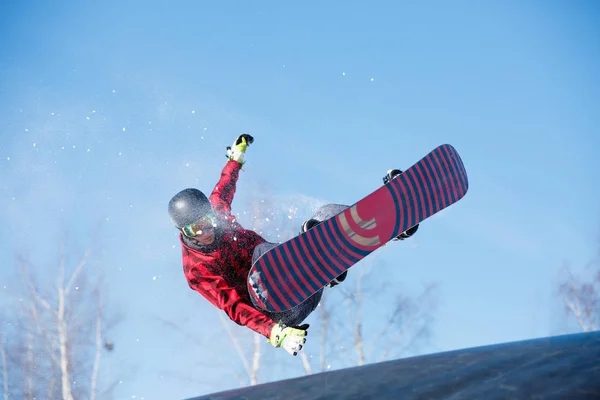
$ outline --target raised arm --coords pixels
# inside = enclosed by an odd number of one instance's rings
[[[244,156],[247,148],[254,140],[252,136],[248,134],[241,134],[234,142],[232,146],[227,147],[227,155],[229,160],[223,169],[219,180],[209,198],[211,203],[215,209],[222,212],[231,213],[231,205],[235,193],[237,181],[241,167],[244,163]]]
[[[219,180],[209,197],[209,200],[215,210],[226,213],[231,213],[231,205],[236,189],[236,185],[241,167],[241,164],[235,161],[228,161],[223,169]]]

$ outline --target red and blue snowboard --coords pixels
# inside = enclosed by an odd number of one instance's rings
[[[256,305],[266,311],[281,312],[292,308],[300,304],[343,272],[398,235],[461,199],[468,191],[468,178],[460,156],[451,145],[445,144],[435,149],[402,174],[340,213],[309,230],[281,244],[267,252],[253,264],[248,276],[248,289]]]

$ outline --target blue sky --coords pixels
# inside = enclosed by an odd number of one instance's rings
[[[351,204],[378,187],[386,169],[408,167],[440,143],[452,143],[461,154],[470,179],[470,192],[459,203],[423,224],[413,241],[384,248],[379,257],[393,267],[382,272],[382,280],[397,282],[399,290],[418,291],[425,283],[436,282],[440,289],[434,336],[426,353],[555,334],[559,307],[553,295],[563,261],[582,267],[595,253],[600,233],[600,164],[595,153],[600,149],[600,49],[599,6],[593,1],[391,2],[151,2],[51,3],[39,1],[3,2],[0,13],[0,201],[4,222],[0,232],[1,264],[12,266],[14,252],[27,249],[40,266],[51,265],[56,258],[57,238],[66,230],[75,244],[86,245],[97,222],[103,221],[97,256],[91,265],[105,268],[115,305],[128,314],[115,339],[124,360],[147,363],[117,389],[123,398],[158,398],[165,393],[151,383],[174,384],[153,373],[153,366],[184,365],[207,354],[186,354],[156,321],[156,316],[205,319],[198,341],[223,334],[219,319],[184,282],[176,233],[167,217],[166,204],[172,195],[186,186],[211,191],[225,161],[224,150],[241,131],[255,135],[233,206],[243,223],[252,221],[241,207],[256,195],[283,209],[299,206],[298,225],[312,205],[327,202]],[[178,383],[176,397],[191,396],[208,387]],[[6,293],[14,286],[5,267],[2,274]],[[224,378],[212,383],[215,390],[233,385]],[[269,240],[277,240],[275,232],[265,232]]]

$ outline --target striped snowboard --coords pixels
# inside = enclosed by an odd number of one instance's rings
[[[297,306],[340,274],[401,233],[461,199],[468,191],[468,178],[460,156],[451,145],[446,144],[438,147],[402,174],[337,215],[272,249],[255,262],[249,273],[248,284],[249,293],[263,310],[281,312]]]

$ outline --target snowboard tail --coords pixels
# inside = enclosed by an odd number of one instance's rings
[[[449,144],[438,147],[400,175],[335,216],[324,221],[315,227],[273,248],[255,262],[249,273],[248,288],[254,302],[258,307],[271,312],[281,312],[299,305],[343,272],[398,235],[461,199],[468,191],[468,178],[462,161],[456,150]]]

